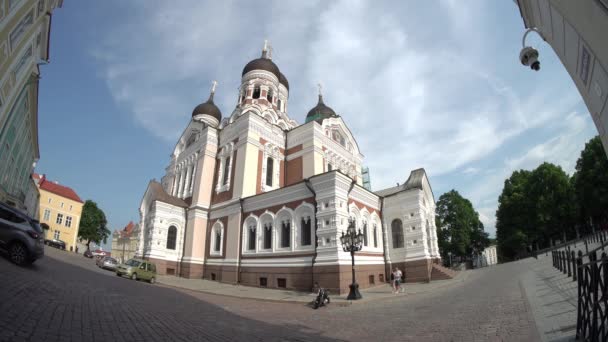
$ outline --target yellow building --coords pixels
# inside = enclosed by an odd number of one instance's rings
[[[33,178],[37,182],[40,193],[40,201],[39,206],[40,214],[40,222],[48,225],[49,229],[45,231],[45,239],[55,239],[64,241],[68,251],[75,251],[80,220],[83,206],[83,202],[73,189],[66,186],[60,185],[56,182],[48,181],[44,175],[40,176],[34,173]]]
[[[8,0],[0,2],[0,201],[22,209],[27,209],[30,214],[33,208],[25,205],[26,195],[31,184],[30,176],[39,157],[38,134],[38,80],[40,76],[39,65],[49,63],[49,41],[52,11],[62,6],[63,0]]]

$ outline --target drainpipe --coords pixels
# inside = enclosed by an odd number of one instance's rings
[[[314,265],[316,260],[317,254],[318,243],[317,242],[317,208],[316,193],[312,187],[310,183],[310,178],[306,178],[308,179],[305,179],[305,184],[308,189],[312,192],[314,199],[314,206],[315,228],[314,230],[315,234],[315,248],[313,257],[311,263],[311,277],[312,281],[311,285],[311,289],[314,289],[314,282],[315,284],[314,275]]]
[[[238,241],[237,246],[238,250],[237,259],[237,274],[236,283],[239,284],[240,282],[241,273],[240,272],[241,268],[242,244],[242,240],[243,218],[243,199],[239,198],[240,209],[239,232],[239,236],[237,240]]]
[[[182,267],[183,259],[185,254],[186,244],[187,231],[188,217],[189,208],[186,208],[185,213],[186,220],[186,224],[184,226],[184,230],[182,238],[182,251],[177,267],[178,265],[178,273],[177,273],[179,277],[182,277],[181,270],[182,272]]]
[[[384,202],[384,197],[380,197],[380,212],[382,216],[381,218],[382,243],[383,241],[383,253],[385,265],[385,282],[387,279],[386,275],[391,273],[390,272],[391,268],[392,270],[392,265],[389,265],[387,257],[387,253],[386,253],[389,247],[386,243],[385,229],[382,227],[384,226],[382,223],[384,220],[383,210]],[[387,266],[389,271],[388,273],[387,271]],[[405,269],[404,267],[404,271],[405,273]]]

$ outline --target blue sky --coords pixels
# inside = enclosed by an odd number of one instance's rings
[[[488,231],[493,237],[497,202],[505,178],[518,169],[532,169],[545,160],[561,165],[570,175],[584,143],[598,133],[575,86],[550,46],[530,34],[528,41],[541,52],[541,71],[535,73],[518,62],[524,28],[517,6],[511,1],[268,1],[262,7],[250,2],[181,0],[171,1],[67,1],[53,15],[51,35],[51,64],[42,67],[39,109],[40,158],[36,171],[75,189],[82,198],[95,200],[105,212],[112,230],[124,227],[130,220],[137,221],[140,200],[150,179],[161,179],[176,140],[189,121],[192,109],[207,98],[212,79],[219,81],[215,100],[226,117],[235,107],[241,72],[246,62],[258,57],[265,38],[273,45],[273,59],[290,82],[289,115],[300,123],[316,102],[317,82],[323,84],[325,102],[341,115],[354,133],[370,171],[374,191],[404,182],[412,169],[424,167],[430,177],[436,201],[441,194],[454,188],[472,201]]]

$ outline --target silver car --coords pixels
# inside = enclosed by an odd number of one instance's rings
[[[105,257],[102,263],[101,268],[110,270],[115,271],[117,266],[118,266],[118,263],[116,259],[109,257]]]
[[[32,263],[36,260],[44,256],[44,239],[42,229],[38,221],[31,218],[17,209],[4,204],[0,202],[0,248],[6,250],[11,261],[18,265],[23,265]]]

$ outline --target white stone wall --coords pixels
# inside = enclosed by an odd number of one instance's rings
[[[186,226],[185,213],[185,209],[160,202],[155,202],[150,210],[144,218],[143,230],[141,229],[143,235],[142,246],[142,255],[145,257],[176,261],[180,260],[183,252],[184,242],[184,231]],[[168,231],[171,226],[177,227],[176,249],[172,250],[166,248]]]

